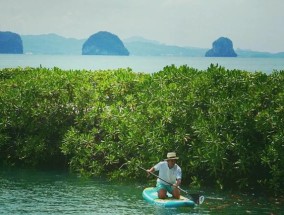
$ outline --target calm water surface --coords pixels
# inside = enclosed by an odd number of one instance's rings
[[[100,179],[83,179],[74,175],[65,172],[43,171],[20,170],[18,169],[8,170],[0,169],[0,214],[11,214],[15,215],[22,214],[113,214],[119,215],[122,214],[151,214],[155,215],[214,214],[283,214],[284,208],[283,201],[275,199],[267,199],[264,197],[257,197],[252,195],[232,194],[207,190],[202,190],[202,192],[207,198],[203,204],[194,208],[167,209],[152,205],[144,201],[141,195],[143,188],[148,185],[136,183],[128,184],[120,184]]]
[[[31,67],[41,67],[39,66],[50,68],[57,67],[63,69],[70,69],[74,70],[76,69],[83,70],[81,69],[92,70],[99,70],[123,68],[130,68],[136,72],[153,73],[162,70],[165,66],[173,64],[177,66],[186,65],[197,69],[204,70],[208,68],[211,63],[221,65],[228,69],[239,69],[252,72],[259,71],[270,73],[274,70],[284,70],[284,58],[217,58],[195,57],[169,57],[171,56],[158,57],[148,56],[150,57],[134,56],[89,56],[75,55],[71,56],[65,55],[14,55],[0,54],[0,68]]]

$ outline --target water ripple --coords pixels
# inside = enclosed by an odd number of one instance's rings
[[[275,204],[262,200],[242,196],[236,197],[221,193],[216,194],[210,193],[217,198],[209,198],[201,206],[194,208],[167,209],[151,205],[144,201],[141,196],[142,189],[141,185],[133,184],[122,184],[112,183],[99,179],[82,179],[70,174],[62,172],[42,172],[22,170],[12,170],[8,171],[0,170],[0,214],[11,214],[15,215],[22,214],[29,214],[34,215],[41,214],[96,214],[101,215],[106,214],[111,215],[150,214],[154,215],[193,214],[221,214],[225,213],[242,214],[280,214],[280,211],[284,211],[282,202]],[[220,195],[225,195],[221,198],[218,198]]]

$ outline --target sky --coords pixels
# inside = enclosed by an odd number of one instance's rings
[[[53,33],[69,38],[86,39],[92,35],[100,31],[107,31],[116,35],[122,40],[136,36],[142,37],[146,39],[157,41],[164,44],[188,47],[211,48],[214,41],[221,37],[226,37],[232,40],[234,49],[246,49],[256,51],[262,51],[274,53],[280,52],[284,52],[284,13],[282,12],[284,7],[284,0],[0,0],[0,31],[11,31],[23,35],[35,35]]]

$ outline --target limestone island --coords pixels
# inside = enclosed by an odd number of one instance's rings
[[[213,48],[207,51],[205,55],[205,57],[237,57],[237,55],[234,50],[232,41],[228,38],[224,37],[220,37],[220,38],[214,41],[213,44]]]
[[[23,54],[23,44],[20,35],[12,32],[7,31],[7,32],[0,31],[0,54]]]
[[[82,50],[82,55],[121,55],[128,56],[129,52],[125,47],[123,43],[119,38],[119,37],[111,33],[105,31],[101,31],[97,33],[90,36],[83,45]]]

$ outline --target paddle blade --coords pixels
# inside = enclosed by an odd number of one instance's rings
[[[196,205],[197,204],[202,204],[203,203],[205,198],[203,197],[205,196],[201,196],[198,194],[190,194],[192,201],[194,201]]]
[[[202,204],[204,201],[205,197],[204,196],[200,196],[199,199],[199,204]]]

